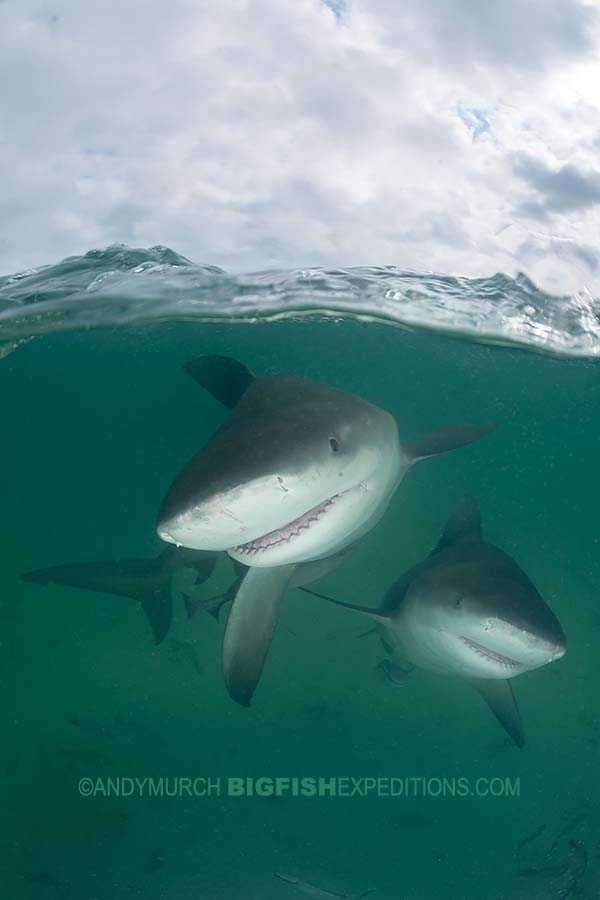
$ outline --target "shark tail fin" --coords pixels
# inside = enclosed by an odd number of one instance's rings
[[[459,424],[439,429],[421,436],[403,445],[405,451],[413,462],[457,449],[479,440],[497,428],[497,423],[483,425],[465,424]]]
[[[165,585],[156,591],[143,595],[134,596],[134,599],[138,599],[147,618],[153,634],[155,644],[158,645],[164,640],[167,635],[171,625],[173,613],[170,581]]]
[[[480,694],[498,721],[519,748],[523,748],[525,744],[525,737],[521,718],[511,684],[509,680],[483,679],[470,679],[471,683]]]
[[[103,593],[129,597],[140,604],[149,622],[156,644],[162,643],[168,631],[172,620],[171,571],[161,555],[157,560],[132,559],[128,560],[113,560],[68,564],[35,570],[20,575],[21,581],[45,585],[52,583]]]

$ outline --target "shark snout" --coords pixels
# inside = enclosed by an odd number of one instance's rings
[[[532,628],[524,628],[514,624],[496,621],[490,631],[485,631],[482,642],[520,663],[523,668],[529,670],[537,668],[558,660],[566,654],[566,641],[561,630],[550,634],[538,631]]]
[[[562,644],[551,645],[550,650],[548,662],[556,661],[560,659],[565,655],[566,651],[566,643],[563,642]]]

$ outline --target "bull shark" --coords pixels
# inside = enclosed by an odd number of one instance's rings
[[[257,377],[238,361],[218,356],[203,356],[185,365],[189,374],[232,411],[226,421],[202,449],[182,469],[165,496],[156,523],[160,538],[181,547],[210,551],[226,551],[232,559],[249,567],[231,605],[224,636],[222,658],[225,683],[232,698],[242,706],[249,706],[273,636],[281,601],[298,565],[330,558],[335,563],[380,521],[400,481],[416,461],[477,441],[496,426],[458,425],[435,432],[401,445],[395,419],[386,411],[353,394],[303,378],[284,375]]]
[[[163,641],[170,627],[173,613],[172,594],[172,581],[175,573],[182,569],[192,569],[195,573],[195,585],[201,585],[212,574],[217,558],[217,553],[169,547],[154,559],[136,559],[108,560],[65,564],[31,571],[20,576],[20,580],[45,585],[53,583],[132,598],[140,604],[149,622],[156,645]],[[206,610],[218,617],[219,604],[215,604]]]
[[[465,680],[477,689],[505,730],[520,748],[525,742],[522,723],[511,684],[512,678],[560,659],[566,653],[566,639],[560,623],[528,577],[514,560],[499,548],[482,540],[480,512],[474,499],[465,496],[456,506],[437,545],[429,556],[402,576],[386,594],[379,610],[353,605],[334,600],[336,604],[369,617],[377,622],[389,661],[388,673],[393,677],[395,671],[405,673],[412,668],[421,668],[437,674]]]

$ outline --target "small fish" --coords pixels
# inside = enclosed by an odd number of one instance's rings
[[[553,843],[551,850],[554,850],[562,839],[571,833],[581,825],[585,824],[589,817],[588,813],[581,812],[572,817],[562,828],[557,834]]]
[[[321,900],[360,900],[375,893],[374,889],[369,890],[356,895],[341,894],[326,890],[310,883],[291,876],[276,872],[273,875],[303,893]]]
[[[115,735],[111,725],[107,723],[94,720],[80,715],[76,713],[71,716],[69,720],[69,724],[78,729],[85,732],[90,732],[97,736],[111,740],[115,740]]]
[[[565,874],[569,871],[569,867],[566,863],[562,864],[543,866],[532,866],[520,869],[517,874],[521,877],[525,877],[530,878],[534,877],[547,878],[558,877]]]
[[[169,642],[171,651],[170,658],[173,661],[180,661],[189,665],[199,674],[204,674],[204,670],[198,658],[196,651],[191,643],[186,641],[179,641],[172,638]]]
[[[546,829],[546,825],[542,824],[536,829],[525,837],[518,843],[517,847],[518,851],[523,849],[530,844],[540,836]]]
[[[583,842],[578,840],[573,839],[569,841],[569,864],[571,872],[575,881],[578,882],[583,878],[587,869],[588,861],[588,852]]]
[[[557,896],[557,900],[565,900],[571,895],[581,896],[581,882],[587,869],[588,861],[588,852],[583,842],[573,839],[569,841],[569,856],[568,867],[571,877],[568,885],[566,886],[561,894]]]
[[[62,900],[68,900],[72,895],[73,888],[70,882],[64,881],[50,874],[41,872],[34,872],[25,875],[25,882],[36,888],[36,894],[40,889],[47,894],[50,890],[55,898]]]
[[[414,667],[405,667],[392,663],[389,659],[385,658],[374,667],[381,672],[383,678],[395,686],[406,687],[408,683],[408,676]]]

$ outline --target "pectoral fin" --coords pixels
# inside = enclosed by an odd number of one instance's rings
[[[479,440],[494,430],[497,423],[483,425],[465,424],[459,424],[436,430],[421,436],[403,445],[405,452],[412,458],[413,462],[459,448]]]
[[[251,567],[243,579],[231,606],[225,631],[222,653],[223,674],[228,692],[235,701],[243,706],[249,706],[262,671],[275,628],[283,596],[295,569],[295,565],[270,568]]]
[[[523,748],[525,740],[522,722],[510,681],[506,680],[486,679],[471,679],[471,683],[480,694],[488,705],[496,718],[518,747]]]

